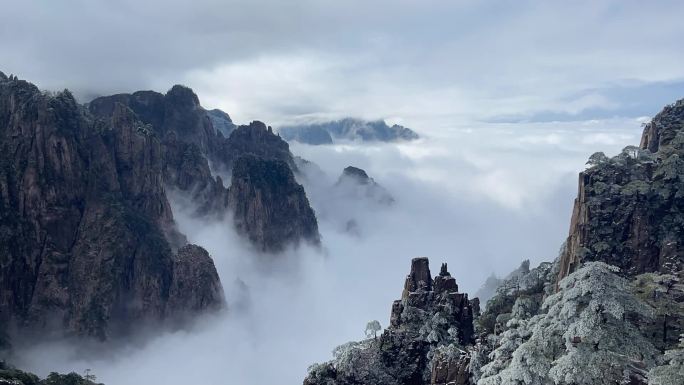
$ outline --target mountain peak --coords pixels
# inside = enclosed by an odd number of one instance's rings
[[[367,183],[370,178],[369,177],[365,170],[352,166],[348,166],[343,170],[343,174],[341,175],[345,176],[352,177],[364,182],[365,183]]]
[[[650,122],[645,125],[641,140],[640,148],[649,150],[654,153],[659,151],[661,147],[666,147],[671,145],[677,134],[684,131],[684,99],[680,99],[674,103],[667,106],[653,118]]]
[[[200,106],[199,98],[198,97],[191,88],[181,85],[176,84],[166,93],[166,97],[172,102],[175,102],[176,104],[181,105],[192,107],[196,107]]]

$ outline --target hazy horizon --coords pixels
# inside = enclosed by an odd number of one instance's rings
[[[0,16],[0,42],[4,48],[0,69],[52,90],[70,88],[83,103],[98,95],[149,89],[164,92],[176,83],[193,87],[205,107],[224,109],[240,124],[257,119],[275,126],[303,119],[351,116],[369,119],[388,119],[426,133],[475,122],[574,121],[651,116],[665,104],[680,98],[684,82],[684,52],[679,48],[684,26],[679,20],[684,4],[675,0],[654,2],[645,7],[638,1],[583,1],[578,3],[521,1],[382,1],[374,2],[348,1],[340,3],[305,0],[284,3],[272,0],[202,0],[187,4],[177,1],[123,1],[114,3],[71,0],[59,3],[28,1],[6,3]]]
[[[54,341],[17,347],[11,364],[43,376],[53,371],[82,373],[88,367],[106,385],[128,385],[132,383],[264,385],[301,383],[311,363],[328,361],[335,346],[363,338],[365,322],[376,319],[386,328],[393,300],[399,299],[412,257],[429,256],[433,276],[446,261],[461,291],[473,295],[491,273],[503,277],[527,258],[533,265],[555,259],[568,231],[579,174],[594,151],[615,155],[625,146],[638,144],[645,123],[668,104],[684,97],[684,51],[682,47],[684,2],[673,0],[646,3],[637,0],[575,1],[382,0],[378,1],[276,0],[116,1],[67,0],[58,2],[31,0],[7,2],[0,13],[0,71],[20,77],[46,90],[70,89],[81,104],[98,96],[142,90],[165,92],[178,83],[192,88],[205,109],[221,108],[239,125],[258,119],[273,127],[305,121],[352,117],[405,125],[421,135],[416,141],[383,143],[340,140],[331,145],[314,146],[290,141],[291,154],[313,162],[323,174],[307,169],[296,175],[316,213],[322,249],[304,246],[265,257],[236,232],[231,218],[199,220],[185,195],[165,188],[180,231],[212,255],[228,301],[228,311],[200,318],[191,330],[162,331],[143,342],[136,341],[112,348],[106,343],[85,355],[74,341]],[[342,194],[332,188],[343,169],[349,165],[362,168],[396,199],[392,206]]]

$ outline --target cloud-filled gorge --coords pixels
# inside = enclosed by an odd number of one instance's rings
[[[411,257],[429,256],[434,265],[446,261],[463,292],[474,293],[492,271],[501,276],[516,267],[522,259],[529,258],[534,263],[554,259],[567,231],[573,197],[576,193],[576,177],[590,153],[600,150],[613,155],[626,145],[636,142],[641,130],[638,120],[606,120],[581,123],[495,124],[456,128],[432,134],[416,142],[396,144],[371,144],[347,143],[325,146],[291,145],[292,153],[315,163],[324,172],[306,172],[299,177],[318,216],[322,242],[321,250],[304,246],[265,260],[235,233],[229,220],[204,222],[191,216],[192,209],[181,196],[171,195],[175,219],[190,242],[203,246],[212,255],[224,287],[229,309],[199,320],[188,330],[155,334],[143,341],[103,352],[64,342],[38,344],[17,352],[16,365],[43,375],[50,371],[83,371],[88,367],[107,385],[138,383],[186,384],[191,383],[256,385],[301,383],[309,364],[328,360],[332,347],[362,337],[365,323],[375,318],[387,327],[391,301],[399,297]],[[351,165],[364,169],[396,199],[389,206],[362,199],[347,199],[330,193],[344,167]],[[347,221],[354,220],[354,231],[348,231]]]

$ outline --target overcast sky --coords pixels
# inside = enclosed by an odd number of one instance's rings
[[[226,223],[195,223],[174,203],[174,215],[188,238],[211,251],[229,299],[236,296],[233,279],[240,278],[250,289],[252,309],[223,316],[193,331],[167,334],[138,349],[115,351],[113,357],[67,355],[72,346],[35,347],[19,352],[18,365],[39,373],[91,369],[107,384],[131,384],[130,378],[160,383],[300,384],[309,363],[329,359],[333,346],[360,337],[366,320],[377,319],[387,326],[391,301],[398,297],[412,257],[426,255],[432,259],[433,271],[445,260],[464,291],[473,293],[491,272],[504,275],[528,257],[535,263],[553,259],[567,234],[578,173],[593,150],[614,154],[626,145],[638,143],[644,116],[652,116],[665,104],[684,97],[684,1],[612,1],[302,0],[151,0],[1,0],[0,5],[0,71],[27,79],[46,89],[71,88],[83,103],[98,95],[149,89],[163,92],[178,83],[193,87],[205,107],[224,109],[240,124],[257,118],[275,126],[299,120],[343,117],[382,118],[412,127],[425,137],[412,143],[320,146],[292,145],[293,152],[317,163],[330,179],[306,188],[318,216],[326,258],[306,249],[300,252],[301,279],[287,270],[267,277],[249,264],[257,260]],[[346,165],[363,167],[395,196],[396,204],[390,209],[330,201],[329,188]],[[339,230],[351,215],[361,230],[358,236]],[[168,370],[180,357],[188,370]]]
[[[83,102],[97,95],[143,89],[167,90],[177,82],[193,87],[206,107],[222,107],[241,123],[256,118],[275,125],[293,120],[351,115],[369,118],[386,118],[427,131],[473,121],[581,120],[619,116],[653,115],[662,105],[684,95],[683,1],[486,1],[426,0],[416,1],[212,0],[178,1],[26,0],[3,2],[0,17],[0,70],[31,80],[46,89],[71,88]]]

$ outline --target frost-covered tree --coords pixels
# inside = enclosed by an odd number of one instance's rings
[[[684,285],[680,284],[680,279],[675,275],[655,273],[645,273],[636,277],[635,282],[635,291],[637,295],[654,308],[656,317],[655,322],[651,324],[642,325],[643,334],[652,336],[652,340],[656,347],[664,351],[677,345],[679,334],[684,332],[684,304],[680,299],[684,294]]]
[[[365,331],[366,337],[370,338],[372,336],[373,338],[377,338],[377,332],[381,330],[382,329],[381,324],[376,320],[372,320],[374,321],[370,321],[367,323]]]
[[[603,152],[595,152],[595,153],[591,155],[586,163],[589,167],[593,167],[607,162],[610,160]]]
[[[527,320],[530,316],[528,302],[532,302],[532,298],[522,297],[517,299],[512,311],[511,318],[506,325],[507,329],[498,338],[497,348],[489,354],[489,362],[480,369],[480,378],[482,378],[477,385],[498,385],[502,384],[502,378],[498,374],[509,365],[513,354],[518,347],[529,338],[531,334],[527,326]]]
[[[532,298],[535,305],[540,305],[549,285],[555,287],[551,282],[555,282],[555,278],[558,274],[555,267],[558,263],[542,263],[537,267],[533,269],[529,269],[529,261],[524,261],[520,267],[507,276],[497,289],[495,295],[487,302],[485,310],[477,320],[478,326],[481,332],[500,334],[505,331],[507,322],[512,318],[512,309],[518,298]],[[536,313],[536,308],[531,312]]]
[[[529,385],[564,384],[583,385],[620,384],[639,371],[638,367],[651,365],[657,352],[650,342],[642,336],[629,319],[636,317],[651,317],[651,308],[632,293],[630,282],[616,274],[618,269],[601,262],[590,262],[565,278],[559,284],[559,291],[546,299],[541,307],[545,313],[531,318],[528,323],[530,337],[513,352],[511,362],[506,368],[495,375],[497,379],[488,380],[484,375],[477,384],[524,384]]]
[[[477,384],[482,385],[497,385],[502,384],[502,378],[499,374],[510,365],[513,353],[532,335],[528,326],[529,319],[537,312],[539,304],[535,297],[529,296],[525,296],[517,298],[510,314],[510,319],[506,325],[506,330],[499,336],[491,336],[498,340],[494,343],[496,347],[488,356],[489,360],[487,364],[482,367],[480,371],[480,375],[483,380]]]
[[[649,385],[679,385],[684,384],[684,333],[680,339],[679,349],[668,350],[665,354],[665,359],[667,360],[667,364],[652,369],[649,373]]]
[[[642,150],[637,146],[630,145],[623,148],[622,153],[623,154],[633,159],[638,159],[639,155]]]

